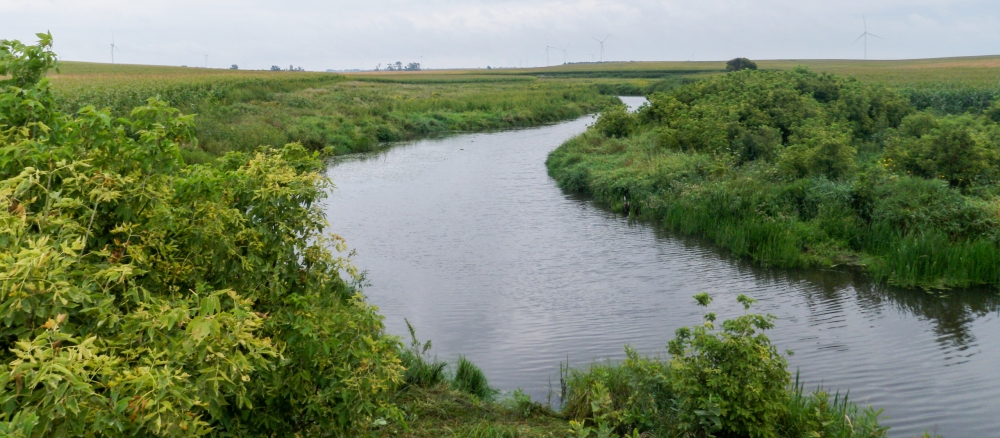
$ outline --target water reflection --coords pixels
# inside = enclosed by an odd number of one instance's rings
[[[330,175],[337,187],[326,206],[332,226],[360,254],[354,261],[368,271],[372,285],[366,292],[383,311],[389,331],[405,335],[404,316],[414,323],[421,338],[432,339],[440,357],[452,360],[461,353],[483,367],[495,385],[508,391],[519,387],[543,400],[561,361],[582,364],[601,358],[622,358],[624,343],[648,354],[661,353],[677,327],[698,323],[701,312],[690,296],[705,290],[717,297],[712,309],[723,318],[744,313],[734,297],[742,293],[760,299],[758,310],[778,315],[778,325],[769,335],[780,347],[796,351],[789,364],[800,369],[806,382],[851,390],[852,399],[885,407],[896,436],[912,436],[936,425],[945,436],[987,436],[1000,429],[1000,382],[993,377],[1000,360],[1000,298],[985,291],[950,292],[946,297],[870,284],[861,273],[840,271],[761,269],[695,237],[679,235],[602,210],[584,198],[558,190],[542,165],[548,152],[593,121],[589,118],[538,129],[461,136],[415,143],[362,157],[353,157],[330,168]]]

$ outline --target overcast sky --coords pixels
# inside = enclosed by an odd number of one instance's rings
[[[853,42],[864,30],[862,15],[867,18],[868,31],[884,39],[869,39],[868,55],[872,60],[1000,54],[1000,0],[605,0],[575,1],[535,0],[378,0],[358,1],[328,0],[0,0],[0,39],[35,40],[35,32],[51,31],[61,60],[109,62],[112,31],[119,50],[114,61],[125,63],[204,66],[207,53],[209,66],[219,68],[233,64],[256,69],[294,64],[310,70],[372,68],[378,63],[422,61],[425,68],[546,65],[546,44],[566,48],[568,62],[599,60],[601,46],[591,38],[610,36],[605,43],[605,60],[725,60],[742,55],[753,59],[862,58],[863,42]],[[564,52],[551,49],[549,63],[562,63]]]

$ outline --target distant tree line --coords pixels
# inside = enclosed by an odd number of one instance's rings
[[[402,62],[398,61],[394,63],[389,63],[385,66],[384,71],[421,71],[421,64],[417,62],[411,62],[405,65]],[[377,71],[382,71],[381,63],[374,69]]]
[[[305,69],[300,66],[296,67],[293,65],[289,65],[288,69],[284,71],[305,71]],[[284,70],[280,67],[276,65],[272,65],[270,68],[271,71],[282,71]]]

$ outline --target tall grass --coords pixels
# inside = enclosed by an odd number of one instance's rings
[[[486,376],[480,368],[463,356],[459,356],[457,363],[455,374],[452,380],[452,384],[455,389],[465,392],[478,397],[483,400],[489,400],[496,394],[495,390],[489,386]]]

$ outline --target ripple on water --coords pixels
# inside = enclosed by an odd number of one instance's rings
[[[434,340],[435,353],[450,361],[463,353],[484,369],[494,385],[506,390],[522,387],[536,399],[545,400],[561,361],[582,366],[594,360],[622,359],[624,343],[646,354],[660,354],[678,327],[700,322],[702,312],[690,296],[705,290],[717,298],[711,308],[723,318],[744,313],[734,296],[745,294],[761,300],[755,310],[777,315],[777,327],[768,334],[781,350],[794,350],[789,362],[810,388],[820,384],[850,393],[852,400],[885,408],[895,436],[915,436],[933,427],[948,437],[994,436],[1000,427],[1000,380],[995,377],[1000,358],[1000,327],[996,294],[956,292],[944,300],[919,291],[901,291],[870,284],[856,274],[830,271],[799,271],[755,268],[696,238],[677,235],[597,209],[586,199],[560,191],[546,173],[544,162],[548,152],[592,122],[591,118],[536,129],[460,136],[394,147],[385,152],[340,161],[328,171],[337,186],[325,206],[332,228],[359,252],[354,262],[368,273],[372,286],[364,291],[381,310],[391,333],[405,334],[404,316],[413,323],[420,338]]]

